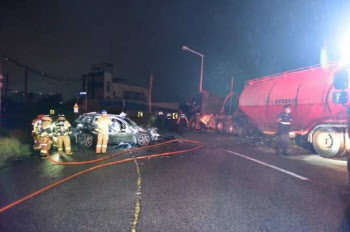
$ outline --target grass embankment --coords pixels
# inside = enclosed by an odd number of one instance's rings
[[[28,142],[28,136],[19,130],[15,130],[9,131],[3,128],[0,128],[0,168],[5,166],[16,160],[21,160],[30,157],[32,152],[30,146]]]

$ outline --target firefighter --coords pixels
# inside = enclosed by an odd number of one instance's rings
[[[184,114],[182,110],[179,111],[179,116],[177,122],[177,132],[182,136],[184,132],[185,126],[187,126],[189,123],[189,121],[185,113]]]
[[[292,120],[291,115],[291,109],[290,105],[285,105],[282,112],[278,115],[278,121],[277,119],[278,125],[278,132],[279,140],[276,149],[276,153],[279,154],[281,150],[283,155],[287,155],[288,146],[290,141],[289,137],[289,133],[291,130],[291,124]]]
[[[71,125],[64,115],[58,115],[58,120],[55,124],[54,129],[54,134],[57,138],[57,140],[58,152],[60,156],[63,155],[63,147],[64,145],[66,155],[72,155],[71,146],[70,136],[71,132]]]
[[[39,114],[41,115],[37,115],[37,116],[32,122],[32,127],[33,127],[32,131],[32,135],[34,143],[34,147],[33,145],[34,150],[40,150],[40,135],[42,131],[42,118],[46,115]]]
[[[159,111],[155,122],[155,125],[157,128],[162,130],[165,129],[165,120],[166,120],[163,112],[161,111]]]
[[[169,111],[166,115],[165,125],[165,129],[168,131],[170,131],[172,128],[172,115]]]
[[[112,122],[108,117],[107,111],[106,110],[102,110],[101,112],[101,116],[97,121],[95,125],[96,127],[96,131],[98,132],[98,136],[96,148],[96,152],[97,154],[101,153],[101,149],[102,149],[102,153],[106,153],[107,151],[107,147],[109,136],[109,128],[112,124]]]
[[[51,124],[52,122],[51,116],[45,115],[42,119],[42,129],[40,133],[40,152],[41,156],[45,157],[46,156],[48,151],[50,150],[52,143],[53,132]]]
[[[46,115],[40,114],[38,115],[37,116],[34,120],[33,118],[32,125],[34,128],[35,123],[42,120],[42,118]]]

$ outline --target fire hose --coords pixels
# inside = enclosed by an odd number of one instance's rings
[[[141,160],[166,156],[176,155],[180,154],[194,151],[200,149],[205,145],[202,142],[193,140],[177,139],[176,140],[172,140],[153,145],[152,145],[130,149],[105,157],[98,159],[86,161],[70,162],[63,162],[55,161],[50,155],[48,151],[47,155],[48,159],[53,163],[57,165],[79,165],[95,163],[104,161],[125,154],[146,149],[154,147],[162,146],[163,145],[177,142],[181,142],[193,144],[197,144],[198,146],[192,148],[181,150],[159,153],[155,153],[148,155],[140,156],[133,158],[127,158],[120,160],[109,162],[110,163],[101,164],[91,167],[64,178],[32,193],[26,196],[7,205],[0,208],[0,213],[1,213],[30,199],[53,188],[74,178],[85,174],[92,171],[100,168],[119,164],[128,162],[132,162],[136,159],[137,160]]]

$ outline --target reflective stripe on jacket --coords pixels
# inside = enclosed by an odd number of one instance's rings
[[[100,117],[96,122],[96,130],[99,134],[100,133],[107,135],[109,134],[109,126],[112,125],[112,121],[107,117],[106,118],[102,117]]]

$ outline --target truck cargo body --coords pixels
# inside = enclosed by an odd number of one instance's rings
[[[239,99],[239,107],[260,130],[265,133],[274,133],[277,129],[277,118],[284,105],[290,104],[292,112],[292,122],[293,130],[297,131],[300,136],[305,135],[309,142],[313,143],[315,149],[318,153],[322,153],[322,149],[327,149],[326,153],[320,155],[327,157],[338,156],[344,154],[347,139],[345,136],[347,121],[347,109],[348,101],[344,104],[335,103],[333,100],[333,93],[341,91],[334,87],[334,79],[336,74],[344,71],[344,67],[337,63],[332,63],[326,68],[318,67],[314,67],[283,73],[278,75],[270,76],[248,81]],[[339,144],[339,149],[334,149],[330,143],[334,143]],[[318,129],[318,137],[315,138],[314,133]],[[350,90],[347,88],[342,91],[347,93]],[[322,130],[327,132],[321,134]],[[333,134],[329,134],[330,129]],[[325,146],[325,148],[320,147],[318,146]],[[312,141],[315,139],[319,141]]]

